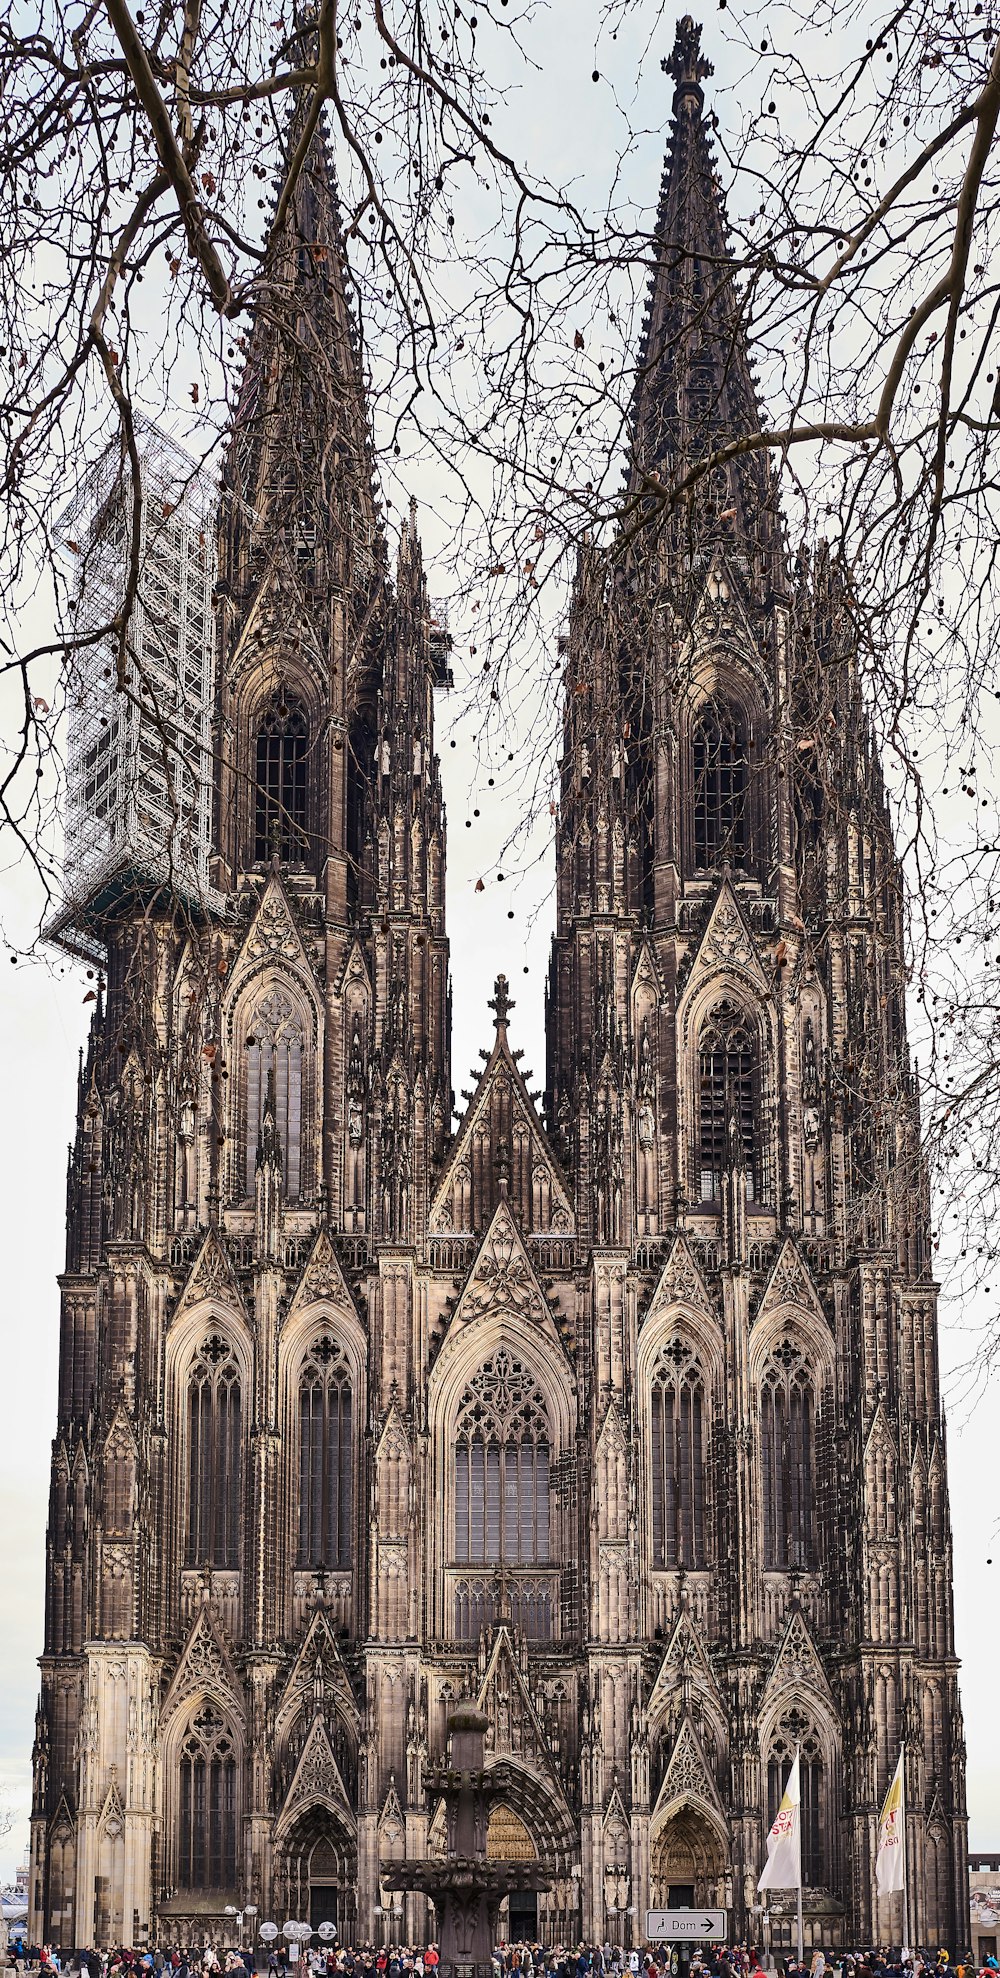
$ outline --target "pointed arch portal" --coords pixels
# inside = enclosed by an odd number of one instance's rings
[[[713,1906],[724,1898],[724,1882],[729,1866],[728,1853],[716,1822],[692,1802],[681,1805],[661,1826],[653,1839],[651,1851],[651,1906],[655,1908],[686,1907],[703,1903]]]
[[[284,1914],[308,1919],[315,1930],[321,1922],[333,1923],[341,1940],[349,1943],[354,1938],[357,1918],[357,1847],[344,1816],[325,1804],[313,1804],[292,1825],[277,1854],[275,1884],[279,1905],[285,1903]]]

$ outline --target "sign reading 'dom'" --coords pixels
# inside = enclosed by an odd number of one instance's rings
[[[701,1908],[681,1909],[651,1910],[646,1912],[646,1935],[648,1940],[721,1942],[728,1938],[728,1913],[724,1910]]]

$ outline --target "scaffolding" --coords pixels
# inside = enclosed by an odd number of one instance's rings
[[[69,716],[64,834],[64,905],[50,931],[67,945],[92,949],[103,919],[120,901],[152,898],[165,889],[190,906],[208,903],[212,817],[212,736],[215,495],[196,465],[174,440],[147,422],[137,429],[141,476],[137,598],[128,624],[125,683],[117,681],[118,634],[114,631],[75,648],[67,690]],[[56,529],[79,569],[74,628],[86,638],[113,625],[124,595],[133,529],[133,473],[128,455],[116,444],[89,469]]]

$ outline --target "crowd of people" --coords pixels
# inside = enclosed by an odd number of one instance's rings
[[[767,1956],[747,1945],[687,1949],[680,1953],[664,1943],[628,1951],[610,1943],[547,1948],[539,1943],[500,1944],[493,1952],[494,1978],[673,1978],[679,1968],[683,1978],[752,1978],[769,1971],[779,1978],[1000,1978],[996,1957],[988,1955],[980,1966],[969,1951],[952,1957],[947,1948],[904,1953],[897,1948],[810,1952],[801,1963],[793,1953],[779,1950]],[[435,1978],[440,1956],[436,1944],[420,1948],[395,1946],[323,1947],[298,1953],[279,1944],[265,1950],[204,1948],[82,1950],[62,1958],[53,1948],[11,1943],[8,1958],[19,1973],[30,1971],[42,1978]]]

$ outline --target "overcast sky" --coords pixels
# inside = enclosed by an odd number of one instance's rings
[[[66,1148],[74,1128],[77,1053],[86,1029],[84,972],[75,964],[4,961],[4,1049],[0,1063],[0,1201],[3,1207],[4,1412],[0,1448],[3,1620],[0,1632],[0,1784],[18,1804],[18,1826],[0,1845],[0,1881],[9,1875],[25,1843],[38,1654],[41,1649],[45,1511],[56,1393],[57,1275],[63,1264]],[[508,973],[516,999],[511,1036],[541,1083],[543,986],[551,919],[552,858],[549,853],[512,886],[475,893],[476,878],[492,869],[512,820],[510,804],[477,777],[469,723],[457,722],[446,698],[439,705],[439,745],[454,737],[457,748],[442,747],[449,821],[449,906],[455,1012],[453,1082],[459,1092],[493,1035],[487,1000],[498,968]],[[649,49],[637,98],[630,92],[639,50],[605,41],[598,55],[586,27],[597,7],[558,0],[533,33],[534,68],[511,74],[505,137],[541,160],[551,177],[574,182],[579,196],[604,204],[626,117],[650,134],[637,140],[629,168],[634,195],[655,206],[669,106],[669,89],[658,69],[672,39],[673,15],[668,15]],[[955,1541],[958,1647],[962,1660],[972,1844],[1000,1849],[1000,1712],[993,1683],[1000,1630],[1000,1543],[996,1531],[1000,1395],[994,1382],[973,1408],[953,1402],[950,1420],[950,1482]],[[37,903],[23,872],[1,874],[3,926],[16,943],[26,940]],[[967,1358],[975,1307],[944,1304],[941,1344],[945,1381]],[[710,15],[705,44],[717,61],[716,99],[724,119],[727,90],[739,81],[714,43]],[[436,537],[433,487],[424,481],[411,489],[425,504],[423,526],[432,550]],[[474,806],[482,812],[474,830],[464,828]],[[593,88],[590,73],[599,62],[603,83]]]

